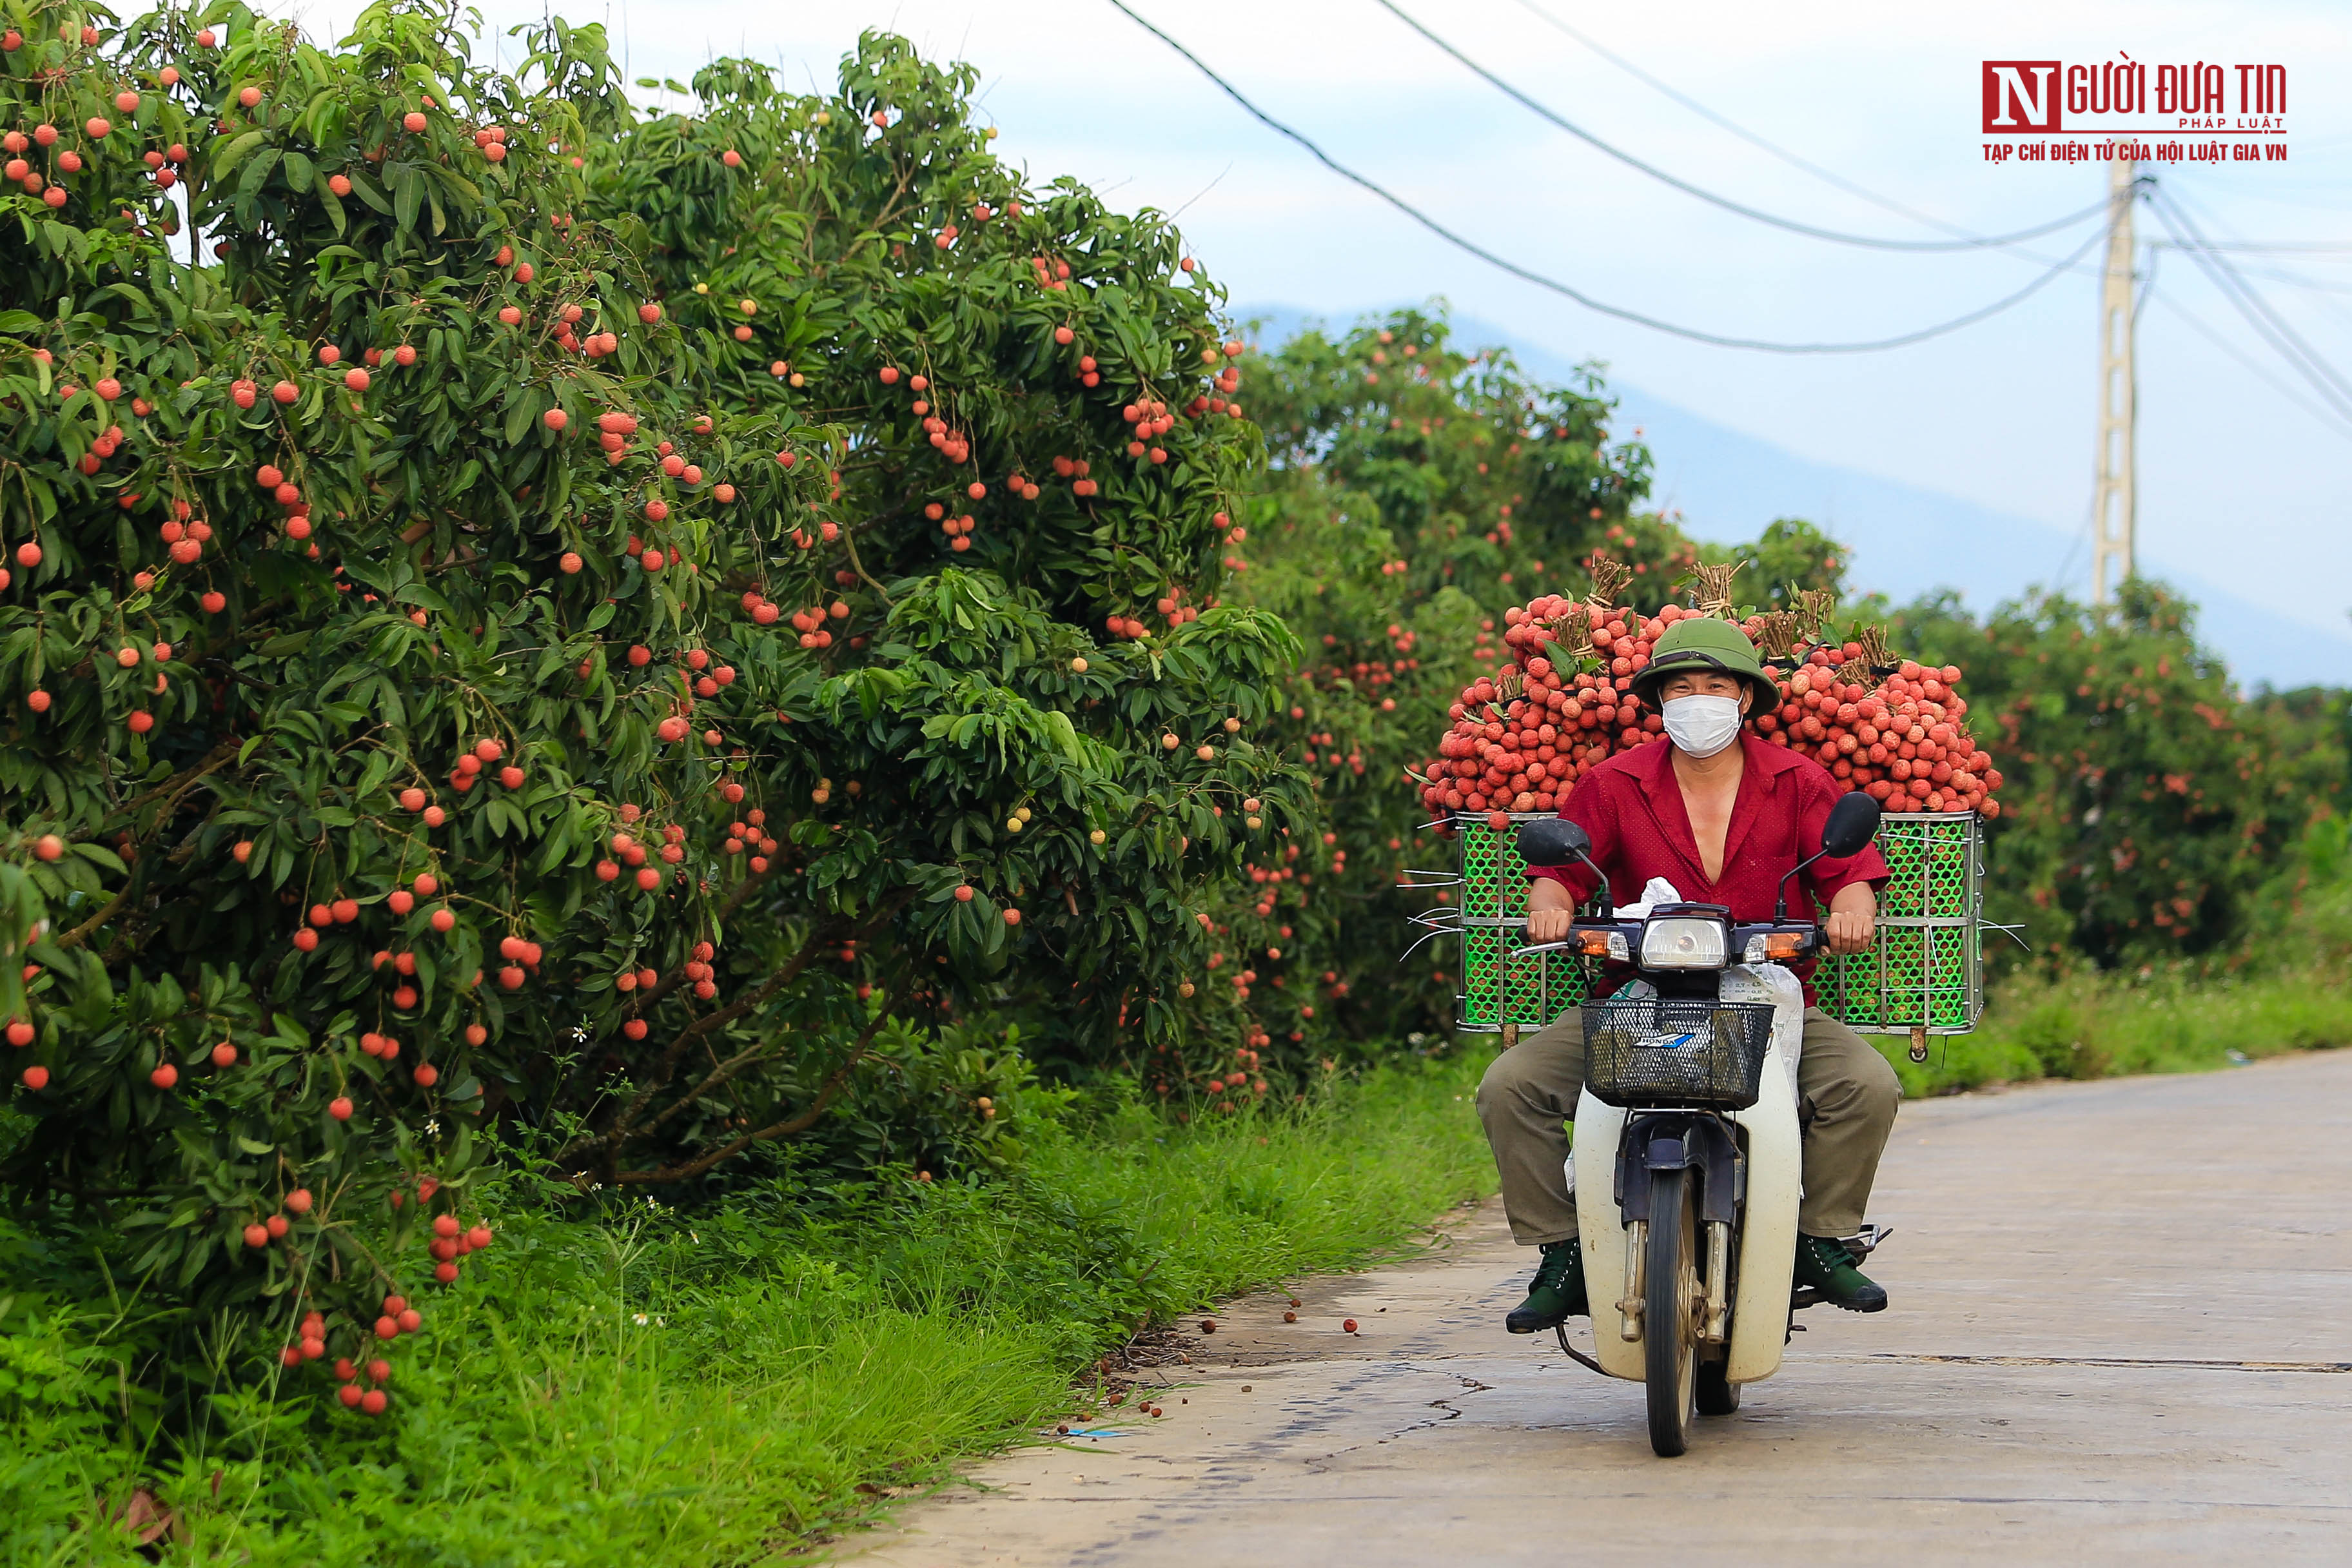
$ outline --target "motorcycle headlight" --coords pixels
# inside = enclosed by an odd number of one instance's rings
[[[1650,920],[1643,927],[1640,963],[1643,968],[1692,970],[1724,968],[1727,963],[1727,929],[1721,921],[1703,918],[1670,917]]]

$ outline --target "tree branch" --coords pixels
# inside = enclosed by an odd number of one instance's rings
[[[561,1164],[585,1154],[599,1157],[606,1164],[608,1179],[618,1179],[614,1167],[624,1146],[638,1131],[638,1121],[654,1097],[669,1082],[686,1051],[693,1043],[761,1005],[798,977],[822,951],[839,941],[837,925],[815,927],[795,955],[758,987],[739,996],[735,1001],[687,1025],[666,1048],[650,1079],[643,1085],[604,1133],[572,1141],[554,1158]],[[911,889],[903,889],[877,907],[867,921],[851,930],[862,941],[882,927],[914,894]]]
[[[233,763],[243,742],[233,739],[219,742],[198,766],[181,773],[116,808],[120,814],[128,815],[162,797],[166,802],[157,819],[158,829],[172,819],[181,800],[203,779]],[[59,948],[71,948],[81,944],[120,910],[139,879],[135,866],[116,893],[88,918],[55,941]]]
[[[678,1060],[694,1040],[761,1005],[798,976],[824,947],[829,928],[818,926],[791,959],[757,988],[740,995],[732,1003],[688,1024],[666,1048],[651,1078],[638,1091],[605,1132],[573,1141],[554,1156],[559,1163],[582,1154],[601,1153],[610,1162],[633,1130],[636,1119],[674,1072]]]
[[[136,878],[135,872],[110,899],[82,922],[55,940],[54,945],[61,949],[72,948],[80,944],[118,910],[129,895]]]
[[[721,923],[737,910],[756,888],[785,868],[778,863],[778,858],[772,858],[770,871],[748,874],[734,889],[714,912],[714,920]],[[686,981],[681,967],[658,979],[655,986],[640,994],[636,999],[640,1009],[654,1005],[667,997]]]
[[[117,808],[119,813],[131,814],[157,799],[170,796],[170,804],[163,816],[167,819],[182,796],[199,781],[234,762],[243,742],[232,737],[217,744],[196,767],[175,776],[131,799]]]
[[[873,588],[887,606],[893,604],[888,592],[865,567],[857,552],[853,531],[845,529],[841,533],[856,573]]]
[[[645,1127],[644,1131],[649,1134],[695,1104],[702,1096],[724,1084],[765,1058],[774,1041],[763,1041],[717,1065],[703,1079],[683,1093]],[[853,1043],[853,1064],[866,1056],[867,1047],[888,1016],[888,998],[886,994],[884,1005]]]
[[[609,1181],[617,1185],[661,1184],[691,1179],[761,1142],[795,1135],[814,1125],[829,1108],[852,1072],[866,1057],[862,1047],[826,1080],[814,1102],[802,1114],[740,1136],[727,1144],[685,1164],[642,1171],[609,1173]]]

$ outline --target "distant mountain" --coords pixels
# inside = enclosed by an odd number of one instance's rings
[[[1901,602],[1949,587],[1979,612],[2061,577],[2079,595],[2087,580],[2088,533],[2075,540],[2048,524],[1945,494],[1800,456],[1662,399],[1612,376],[1608,385],[1621,404],[1614,432],[1630,436],[1638,426],[1656,462],[1653,499],[1699,538],[1725,542],[1751,537],[1778,516],[1812,521],[1851,547],[1851,583]],[[2143,557],[2143,571],[2176,587],[2197,605],[2200,639],[2223,653],[2236,679],[2249,686],[2352,685],[2352,631],[2340,634],[2290,625],[2170,561]],[[1464,342],[1506,346],[1538,377],[1564,381],[1575,366],[1558,353],[1514,339],[1507,329],[1456,315],[1454,329]],[[1277,345],[1317,317],[1293,307],[1266,306],[1237,310],[1237,319],[1263,321],[1262,341]]]

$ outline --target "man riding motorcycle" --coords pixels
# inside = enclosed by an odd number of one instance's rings
[[[1633,692],[1663,717],[1666,741],[1614,754],[1579,781],[1559,814],[1591,835],[1592,862],[1607,874],[1615,903],[1635,903],[1651,878],[1664,878],[1685,900],[1728,906],[1735,922],[1769,921],[1781,878],[1821,845],[1823,825],[1843,787],[1821,763],[1748,732],[1746,718],[1780,701],[1751,643],[1732,623],[1693,616],[1670,626],[1633,679]],[[1797,966],[1806,1004],[1798,1075],[1803,1187],[1794,1281],[1848,1310],[1880,1311],[1887,1293],[1864,1275],[1841,1238],[1860,1232],[1867,1197],[1902,1095],[1894,1070],[1863,1037],[1817,1007],[1809,962]],[[1589,1312],[1575,1206],[1565,1171],[1570,1143],[1562,1123],[1572,1117],[1583,1082],[1585,1057],[1581,1016],[1576,1009],[1502,1053],[1484,1074],[1475,1102],[1498,1166],[1507,1215],[1517,1243],[1541,1247],[1541,1260],[1525,1301],[1506,1317],[1509,1332],[1533,1334]],[[1832,953],[1858,953],[1873,942],[1877,889],[1890,874],[1875,846],[1844,860],[1820,859],[1799,880],[1826,910],[1824,942]],[[1530,867],[1528,936],[1537,943],[1567,938],[1577,905],[1594,889],[1592,873],[1580,867]]]

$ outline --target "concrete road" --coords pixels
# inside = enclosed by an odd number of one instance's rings
[[[2352,1561],[2352,1052],[2282,1059],[2222,1074],[2051,1086],[1906,1105],[1882,1173],[1872,1216],[1899,1229],[1872,1265],[1894,1306],[1871,1319],[1812,1309],[1777,1377],[1749,1388],[1737,1415],[1705,1420],[1687,1457],[1662,1461],[1648,1450],[1640,1385],[1595,1376],[1542,1341],[1506,1337],[1499,1318],[1520,1296],[1531,1255],[1512,1247],[1493,1206],[1465,1216],[1448,1244],[1407,1266],[1307,1282],[1297,1326],[1285,1327],[1277,1296],[1235,1302],[1159,1397],[1166,1416],[1100,1422],[1117,1434],[1026,1449],[980,1468],[967,1486],[908,1507],[894,1530],[839,1547],[866,1568],[972,1568],[976,1565],[1556,1564],[1566,1562],[2274,1563]]]

